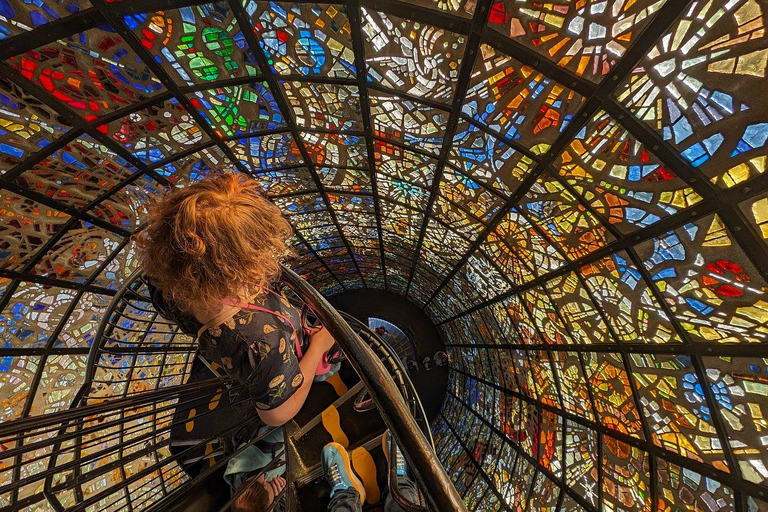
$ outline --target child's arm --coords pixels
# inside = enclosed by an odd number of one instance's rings
[[[276,408],[269,410],[257,410],[260,417],[268,426],[282,426],[294,417],[302,407],[308,395],[318,366],[324,353],[331,349],[335,342],[325,327],[311,336],[309,348],[299,363],[300,370],[304,378],[303,383],[300,388],[293,393],[287,401]]]

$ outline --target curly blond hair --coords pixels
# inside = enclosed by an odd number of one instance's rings
[[[293,231],[278,207],[267,200],[258,182],[241,174],[215,174],[185,188],[173,189],[151,208],[145,228],[135,236],[141,268],[164,296],[185,312],[206,311],[217,307],[223,299],[247,300],[262,295],[279,276],[281,260],[287,253],[287,240]],[[249,297],[240,297],[244,290],[249,293]]]
[[[266,511],[272,503],[270,495],[263,483],[252,477],[241,484],[241,486],[247,486],[237,497],[231,505],[231,512],[259,512]]]

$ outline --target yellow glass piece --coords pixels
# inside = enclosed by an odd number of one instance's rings
[[[755,202],[752,206],[751,210],[755,221],[759,228],[760,228],[761,234],[764,239],[768,238],[768,196]]]

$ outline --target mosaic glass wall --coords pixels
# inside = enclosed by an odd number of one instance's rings
[[[0,0],[0,422],[64,411],[81,385],[96,327],[111,298],[137,265],[129,237],[141,227],[148,203],[168,187],[187,185],[217,169],[256,176],[295,227],[293,267],[327,296],[358,288],[384,288],[406,296],[428,313],[439,326],[451,351],[451,391],[435,429],[441,458],[472,510],[768,512],[768,285],[768,102],[763,95],[768,67],[768,4],[763,0],[339,0],[321,4],[237,0],[219,1]],[[41,486],[12,487],[11,480],[45,467],[0,460],[0,508],[47,509]]]

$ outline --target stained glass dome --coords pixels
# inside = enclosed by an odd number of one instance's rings
[[[706,512],[768,512],[768,189],[767,4],[765,0],[354,0],[308,3],[233,0],[211,3],[181,0],[0,0],[0,422],[64,411],[84,378],[89,347],[109,300],[137,265],[129,236],[141,227],[148,203],[168,187],[182,187],[219,168],[257,177],[295,227],[293,268],[329,297],[356,288],[383,288],[405,296],[431,316],[448,346],[451,371],[449,394],[434,428],[439,455],[472,510]],[[42,484],[16,488],[12,482],[47,469],[50,453],[27,462],[0,456],[0,507],[47,510]]]

